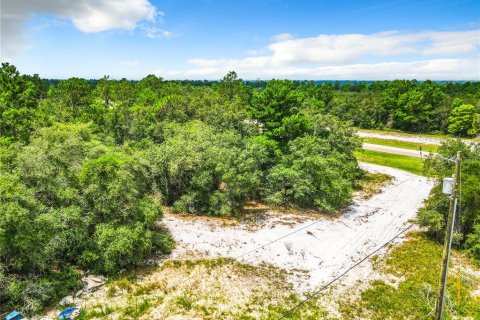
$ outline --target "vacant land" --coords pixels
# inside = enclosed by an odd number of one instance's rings
[[[259,212],[254,221],[239,221],[231,224],[221,222],[233,219],[182,216],[169,214],[163,220],[175,234],[177,245],[170,260],[160,261],[160,266],[128,273],[111,280],[104,288],[75,302],[84,308],[82,319],[253,319],[277,320],[286,315],[285,319],[430,319],[433,312],[441,265],[442,245],[426,237],[424,233],[416,231],[394,241],[397,245],[388,247],[360,265],[326,290],[291,313],[287,312],[319,288],[377,247],[405,222],[412,220],[432,185],[432,181],[402,171],[368,164],[360,165],[369,172],[362,181],[362,191],[348,210],[337,219],[298,213],[290,214]],[[450,268],[446,309],[446,319],[477,319],[480,315],[480,271],[463,252],[453,252]],[[418,194],[420,184],[426,193]],[[281,241],[271,242],[285,235]]]
[[[409,219],[414,218],[424,199],[429,193],[433,184],[425,178],[402,171],[363,163],[362,167],[374,173],[383,173],[394,177],[392,184],[367,200],[357,199],[339,216],[335,218],[327,216],[313,216],[309,214],[281,214],[269,211],[258,214],[256,222],[227,226],[221,223],[200,217],[183,219],[177,215],[169,214],[164,217],[163,222],[172,232],[177,244],[172,256],[173,258],[212,257],[232,257],[255,265],[264,262],[291,272],[290,279],[299,292],[315,290],[318,286],[331,280],[335,275],[351,266],[353,261],[358,261],[402,230]],[[357,275],[362,273],[357,269]]]
[[[160,266],[128,273],[113,279],[103,288],[84,297],[79,304],[85,309],[81,319],[252,319],[277,320],[306,297],[297,292],[289,280],[291,272],[263,263],[256,266],[238,262],[230,258],[201,259],[167,260]],[[349,275],[286,316],[285,319],[430,319],[435,305],[435,297],[439,279],[442,251],[442,245],[431,240],[421,232],[415,231],[405,236],[401,243],[388,249],[364,262],[370,268],[360,268]],[[446,319],[478,319],[480,315],[480,271],[463,252],[453,251],[447,291]]]
[[[219,259],[175,260],[167,261],[160,266],[147,271],[134,273],[112,280],[102,289],[88,296],[82,303],[84,310],[81,320],[93,319],[278,319],[293,305],[301,301],[301,297],[293,290],[292,286],[287,280],[287,272],[268,265],[253,266],[236,262],[234,259],[218,258]],[[307,303],[306,307],[290,314],[289,319],[319,319],[327,315],[324,309],[316,300]]]

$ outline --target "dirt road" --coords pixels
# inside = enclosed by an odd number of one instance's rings
[[[200,257],[233,257],[252,264],[269,263],[292,272],[292,282],[299,291],[312,290],[329,281],[390,239],[405,227],[406,223],[415,216],[433,186],[433,182],[424,177],[417,176],[403,171],[371,164],[361,164],[363,168],[371,172],[382,172],[395,177],[393,185],[384,188],[384,192],[378,194],[367,200],[355,200],[338,219],[316,218],[298,215],[267,213],[262,216],[263,221],[253,228],[251,224],[244,223],[234,226],[223,226],[219,223],[213,222],[200,217],[186,220],[171,214],[164,216],[163,221],[170,230],[177,242],[177,246],[173,253],[173,258],[189,257],[193,254]],[[361,279],[372,269],[368,262],[361,264],[347,280],[353,282]],[[284,236],[284,238],[248,254],[243,254]]]

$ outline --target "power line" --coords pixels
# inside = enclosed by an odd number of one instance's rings
[[[284,238],[289,235],[297,232],[309,227],[310,226],[318,222],[320,222],[324,220],[320,220],[313,223],[295,231],[294,231],[287,235],[283,236],[280,238],[258,247],[240,256],[246,255],[257,250],[261,248]],[[382,189],[382,192],[392,189],[404,183],[419,177],[415,175],[413,175],[413,176],[389,187],[384,189]],[[368,231],[369,230],[364,230],[363,232],[358,234],[357,238],[362,238]],[[343,246],[340,250],[341,250],[350,244],[354,241],[356,241],[356,239],[352,239]],[[264,298],[262,302],[266,300],[266,298]],[[377,207],[376,207],[375,209],[381,209]],[[394,218],[396,217],[392,217],[392,222]],[[345,226],[349,227],[348,225]]]
[[[316,224],[324,220],[317,220],[307,225],[293,231],[289,233],[284,235],[281,237],[264,244],[255,248],[251,250],[234,257],[234,259],[238,259],[247,255],[258,250],[270,245],[283,239],[291,235],[303,230]]]
[[[258,250],[277,242],[294,234],[310,227],[314,225],[325,220],[322,219],[313,222],[309,224],[295,230],[278,238],[268,242],[255,248],[234,257],[232,258],[235,260],[239,259]],[[382,190],[382,192],[392,189],[400,185],[416,178],[419,176],[413,175],[413,176],[398,183],[388,188]],[[114,311],[113,313],[117,313],[130,307],[131,306],[126,306]],[[183,285],[190,279],[188,278],[176,285],[177,287]],[[99,318],[102,319],[112,314],[107,314]]]
[[[388,190],[392,189],[404,183],[414,179],[417,178],[421,177],[420,176],[414,175],[413,176],[398,183],[397,184],[385,189],[382,189],[382,192],[384,192]]]
[[[325,221],[323,219],[321,220],[317,220],[307,225],[293,231],[269,242],[259,246],[246,252],[234,257],[234,259],[238,259],[251,253],[270,245],[283,239],[291,235],[303,230],[323,221]],[[382,192],[384,192],[391,189],[396,187],[404,183],[413,179],[417,178],[417,176],[413,176],[403,181],[402,181],[397,184],[390,187],[382,190]]]
[[[294,311],[319,294],[346,274],[359,265],[376,253],[399,237],[401,235],[413,227],[416,223],[412,223],[397,234],[390,240],[385,243],[381,246],[366,256],[361,260],[346,270],[341,274],[322,287],[293,307],[281,316],[278,320],[284,319],[285,318]],[[443,202],[448,199],[444,199],[433,208],[432,210],[436,208]]]
[[[308,301],[326,289],[340,278],[346,274],[376,253],[393,241],[402,234],[408,230],[416,224],[412,222],[408,227],[404,229],[396,235],[390,240],[366,256],[361,260],[349,268],[341,274],[319,289],[296,305],[281,316],[278,320],[284,319],[286,317],[294,311],[300,307]]]

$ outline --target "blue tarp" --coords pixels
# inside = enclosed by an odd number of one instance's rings
[[[5,320],[18,320],[23,319],[23,315],[17,311],[14,311],[12,312],[6,316]]]
[[[65,309],[59,314],[59,315],[57,319],[60,320],[72,319],[70,317],[70,316],[74,311],[79,310],[81,310],[77,307],[73,307]]]

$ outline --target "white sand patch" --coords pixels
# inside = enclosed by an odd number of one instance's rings
[[[303,219],[298,219],[298,215],[281,215],[270,212],[265,214],[265,219],[259,228],[252,229],[247,223],[241,223],[235,226],[222,226],[218,223],[199,218],[190,220],[186,220],[171,214],[165,216],[162,220],[171,231],[178,244],[172,255],[173,258],[184,258],[194,254],[204,257],[232,257],[244,262],[255,264],[266,262],[291,272],[291,281],[299,292],[318,289],[321,285],[329,282],[365,256],[391,239],[400,231],[405,228],[409,219],[415,218],[417,212],[433,186],[433,181],[403,171],[377,165],[361,163],[362,168],[372,173],[377,172],[388,174],[394,177],[393,184],[384,188],[382,192],[366,200],[356,199],[339,219],[332,219],[307,216]],[[366,261],[344,278],[341,285],[353,284],[359,280],[369,280],[368,275],[372,273],[371,265]],[[243,256],[247,252],[281,237],[288,235],[283,239]]]

